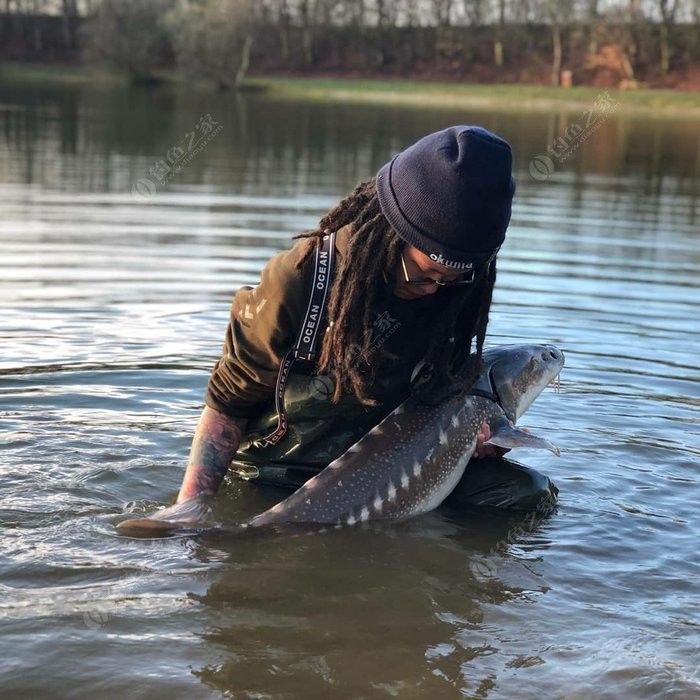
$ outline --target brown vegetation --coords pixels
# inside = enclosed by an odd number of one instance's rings
[[[598,0],[152,0],[93,0],[79,4],[74,0],[61,0],[62,14],[42,14],[39,0],[5,0],[5,12],[0,15],[0,60],[69,61],[101,58],[141,81],[159,68],[177,63],[187,76],[210,79],[220,87],[237,87],[248,69],[256,74],[396,78],[489,83],[559,84],[563,73],[575,85],[632,88],[642,85],[700,91],[700,3],[696,0],[624,0],[606,2],[604,12]]]

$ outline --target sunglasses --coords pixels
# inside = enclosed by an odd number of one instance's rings
[[[443,287],[453,287],[470,285],[474,283],[475,276],[474,267],[467,271],[462,277],[452,280],[441,281],[430,278],[412,279],[409,277],[403,254],[402,252],[400,256],[404,278],[404,283],[412,285],[435,285]],[[488,266],[494,259],[500,248],[499,246],[483,264],[484,266]]]

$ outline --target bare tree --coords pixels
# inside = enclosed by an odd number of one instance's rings
[[[249,65],[257,18],[252,0],[206,0],[201,3],[191,3],[169,15],[168,21],[178,62],[186,73],[192,77],[212,80],[219,89],[239,88],[245,78]]]
[[[506,0],[498,0],[498,14],[495,26],[494,40],[493,44],[494,62],[495,65],[500,68],[503,64],[503,41],[505,30]]]
[[[587,11],[586,22],[588,26],[588,50],[592,55],[598,51],[597,38],[598,24],[600,20],[599,9],[599,0],[587,0]]]
[[[269,18],[273,25],[277,27],[280,39],[281,54],[284,62],[287,63],[290,58],[290,29],[292,22],[292,11],[289,0],[270,0],[269,7]]]
[[[71,50],[75,48],[75,36],[76,20],[78,15],[77,4],[77,0],[62,0],[62,22],[64,42],[67,49]]]
[[[562,65],[562,26],[567,18],[571,18],[573,11],[573,0],[545,0],[544,5],[544,10],[545,16],[551,27],[552,37],[552,58],[551,81],[553,85],[559,85]]]
[[[465,0],[464,5],[464,14],[468,25],[474,27],[479,27],[484,23],[486,11],[485,4],[486,4],[485,0]]]
[[[150,0],[146,3],[139,0],[103,0],[99,6],[97,11],[89,20],[85,27],[86,54],[89,59],[108,63],[118,70],[125,72],[133,82],[150,82],[155,80],[154,70],[169,57],[169,38],[165,27],[164,18],[173,4],[172,0]]]
[[[657,0],[657,5],[661,16],[660,33],[660,46],[661,60],[660,64],[661,72],[665,74],[669,71],[672,52],[671,37],[674,27],[676,14],[678,7],[678,0]]]
[[[640,49],[643,43],[644,34],[646,33],[645,20],[641,0],[628,0],[627,17],[628,29],[631,39],[629,49],[631,70],[634,71],[639,59]]]
[[[449,27],[452,22],[452,15],[455,4],[454,0],[431,0],[430,4],[432,17],[438,27]]]
[[[311,68],[315,62],[313,40],[313,22],[314,14],[313,10],[314,0],[300,0],[299,5],[299,18],[302,35],[302,46],[305,68]]]
[[[402,10],[404,14],[404,20],[406,25],[410,27],[417,27],[421,26],[421,20],[422,16],[421,9],[422,4],[421,0],[404,0]]]
[[[363,28],[366,23],[366,0],[347,0],[344,4],[346,9],[347,17],[347,23],[351,26],[357,28]]]

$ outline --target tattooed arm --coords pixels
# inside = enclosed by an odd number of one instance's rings
[[[187,468],[176,503],[180,503],[200,496],[215,495],[222,481],[240,443],[246,420],[230,417],[209,407],[205,407],[198,424],[193,440]]]
[[[232,418],[207,406],[201,416],[193,441],[188,464],[176,504],[161,510],[146,518],[129,519],[119,524],[118,529],[125,532],[146,530],[155,535],[162,534],[186,525],[197,525],[206,521],[210,513],[207,497],[216,493],[240,442],[247,420]]]

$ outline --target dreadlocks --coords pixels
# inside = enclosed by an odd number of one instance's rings
[[[352,229],[346,254],[335,268],[329,296],[328,309],[329,328],[325,333],[316,371],[331,376],[335,384],[334,401],[338,400],[344,391],[351,391],[364,404],[372,406],[375,402],[371,396],[376,370],[387,354],[372,342],[371,330],[381,307],[381,301],[388,284],[393,288],[395,281],[393,271],[398,268],[400,254],[405,244],[393,231],[381,211],[374,178],[358,185],[354,191],[321,219],[316,229],[297,237],[311,240],[298,265],[299,269],[322,243],[323,236],[352,223]],[[494,258],[487,270],[477,271],[475,285],[466,291],[449,290],[444,308],[436,322],[426,360],[432,368],[430,387],[449,387],[458,380],[461,386],[470,386],[480,371],[482,353],[496,272]],[[471,358],[472,338],[476,338],[476,354]]]

